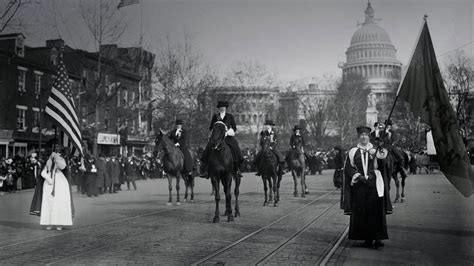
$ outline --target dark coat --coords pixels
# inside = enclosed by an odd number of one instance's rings
[[[108,170],[107,166],[107,162],[102,158],[98,158],[100,159],[96,160],[96,164],[98,171],[98,180],[97,184],[98,188],[106,187],[110,187],[111,185],[111,181]]]
[[[111,160],[107,163],[107,167],[108,171],[112,184],[119,184],[120,182],[119,178],[120,174],[120,164],[118,160],[114,160],[116,161]]]
[[[212,130],[213,126],[217,121],[221,121],[225,123],[228,129],[232,128],[234,131],[235,133],[237,130],[235,120],[233,115],[228,113],[227,112],[222,120],[219,113],[216,114],[214,114],[211,120],[210,126],[210,130]]]
[[[364,181],[358,180],[356,184],[351,184],[352,179],[355,174],[359,173],[363,176],[363,171],[361,149],[356,149],[354,156],[354,166],[351,164],[349,156],[347,157],[344,169],[344,211],[350,215],[349,239],[356,240],[367,240],[388,239],[385,211],[386,193],[384,197],[378,197],[376,186],[376,179],[374,171],[374,156],[369,156],[368,165],[368,179],[362,178]]]
[[[85,182],[86,186],[86,191],[88,196],[93,195],[98,195],[99,191],[98,190],[98,184],[97,184],[99,180],[98,177],[98,171],[97,166],[94,161],[94,163],[90,163],[89,161],[84,161],[86,171],[85,172],[84,176],[86,180]],[[91,169],[95,169],[95,173],[93,170]]]
[[[297,136],[296,134],[292,134],[290,138],[290,146],[292,147],[296,145],[297,141],[301,141],[302,145],[305,146],[305,141],[303,135],[301,135]]]
[[[187,141],[188,137],[188,131],[184,129],[182,129],[180,134],[178,137],[176,134],[177,129],[175,129],[170,132],[169,131],[168,137],[174,144],[179,143],[180,146],[179,146],[182,150],[184,149],[188,149],[188,145]]]

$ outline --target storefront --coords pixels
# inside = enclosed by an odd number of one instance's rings
[[[3,158],[7,158],[10,156],[9,149],[9,145],[14,141],[12,137],[13,137],[13,131],[11,130],[0,130],[0,159]]]
[[[102,154],[106,156],[120,156],[121,154],[120,139],[120,135],[116,134],[102,133],[98,133],[98,137],[97,142],[99,149],[99,154]]]
[[[147,137],[139,136],[128,136],[126,143],[126,145],[124,151],[124,155],[125,153],[127,157],[132,155],[140,157],[145,154],[151,150],[149,146],[149,141]]]

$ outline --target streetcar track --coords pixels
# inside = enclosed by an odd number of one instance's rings
[[[22,241],[1,246],[0,245],[0,250],[6,248],[22,244],[46,239],[65,235],[80,232],[85,230],[92,229],[103,226],[122,222],[153,215],[171,211],[190,207],[196,205],[201,205],[207,203],[214,202],[214,199],[210,199],[208,200],[198,201],[193,203],[185,204],[180,205],[180,207],[176,207],[168,209],[162,209],[157,211],[146,213],[140,214],[135,216],[123,218],[122,219],[109,221],[102,223],[87,226],[76,229],[63,231],[63,232],[52,235]],[[255,191],[251,191],[239,194],[239,196],[260,191],[255,189]]]
[[[303,209],[328,196],[337,190],[334,189],[323,195],[322,195],[308,203],[294,210],[287,214],[268,224],[254,231],[226,246],[203,258],[191,264],[192,266],[199,265],[214,258],[248,239],[264,231],[274,225],[296,213]],[[332,205],[333,207],[337,202]]]
[[[318,260],[317,264],[324,266],[328,265],[327,264],[334,254],[339,247],[342,242],[346,237],[349,231],[349,223],[347,223],[344,227],[342,231],[337,238],[337,240],[328,251],[324,256],[324,257],[322,260]]]
[[[115,244],[124,242],[130,239],[129,238],[128,236],[120,240],[116,241],[112,243],[108,243],[101,246],[99,246],[91,247],[83,251],[73,255],[73,256],[66,257],[56,261],[45,264],[47,265],[53,265],[79,257],[92,251],[95,251],[102,250],[111,246]],[[152,230],[144,232],[138,234],[134,234],[133,237],[137,237],[148,234],[149,233],[154,231],[156,230]],[[332,190],[327,193],[321,196],[316,199],[317,200],[326,196],[330,194],[336,190]],[[249,202],[243,206],[248,205],[253,205],[256,203],[254,202]],[[256,191],[249,191],[251,192],[246,192],[245,194],[249,193],[253,193]],[[290,194],[287,195],[291,195],[291,192]],[[305,206],[308,205],[307,203]],[[195,219],[198,220],[198,218]]]
[[[304,225],[296,232],[278,245],[278,246],[261,258],[254,264],[258,265],[262,265],[270,259],[276,254],[284,248],[286,247],[286,245],[296,238],[318,220],[338,203],[339,202],[336,202],[325,208],[322,212],[314,217]]]

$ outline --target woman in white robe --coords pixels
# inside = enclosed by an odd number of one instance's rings
[[[66,160],[58,153],[53,152],[49,158],[41,174],[44,179],[42,205],[41,212],[40,225],[47,225],[46,230],[51,230],[55,225],[57,230],[62,230],[63,226],[72,226],[72,214],[70,192],[70,187],[66,177],[61,171],[66,168]],[[52,195],[53,189],[54,191],[54,195]]]

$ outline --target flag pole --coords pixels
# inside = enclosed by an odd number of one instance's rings
[[[408,68],[412,60],[418,43],[424,26],[426,24],[428,15],[425,14],[423,18],[423,22],[422,23],[412,51],[408,62]],[[392,115],[397,101],[399,96],[399,92],[400,90],[406,75],[408,71],[405,71],[402,78],[399,83],[395,99],[390,112],[386,121],[390,120],[390,119]]]

